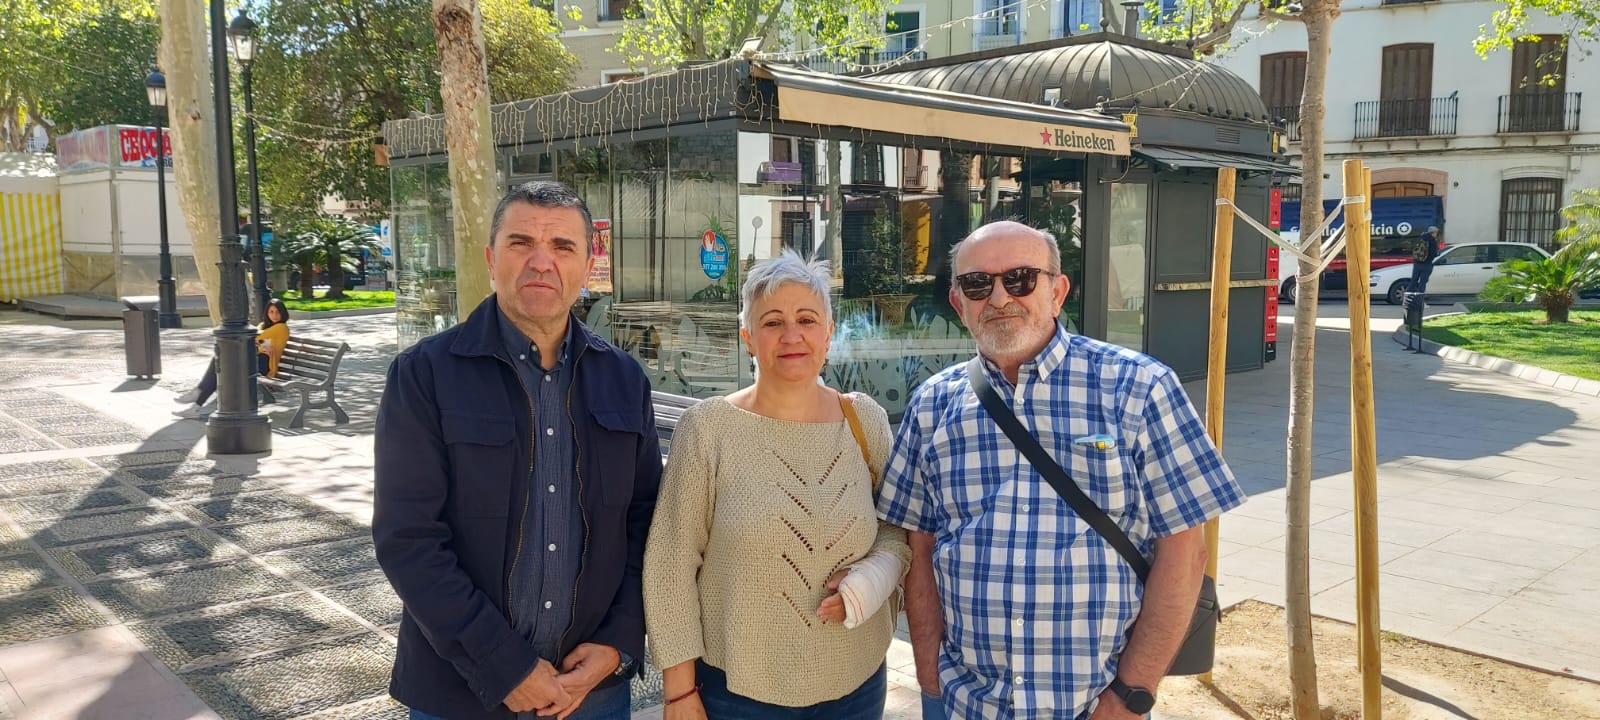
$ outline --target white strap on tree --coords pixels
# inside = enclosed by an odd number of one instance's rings
[[[1283,250],[1304,262],[1317,264],[1315,272],[1310,275],[1296,275],[1300,282],[1319,276],[1344,248],[1346,242],[1344,225],[1334,231],[1324,244],[1321,258],[1310,255],[1307,251],[1348,205],[1367,205],[1365,195],[1345,196],[1324,218],[1311,235],[1303,235],[1300,244],[1284,239],[1278,231],[1271,230],[1256,220],[1229,199],[1217,198],[1216,206],[1230,206],[1234,208],[1234,214]],[[1371,221],[1370,205],[1365,212],[1366,220]]]

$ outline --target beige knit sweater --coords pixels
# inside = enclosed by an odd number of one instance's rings
[[[698,658],[726,672],[730,691],[767,703],[801,708],[845,696],[866,681],[884,661],[895,623],[889,603],[854,630],[821,621],[815,611],[828,592],[825,585],[832,574],[878,549],[900,557],[903,572],[910,555],[903,530],[877,521],[869,471],[847,423],[802,423],[769,418],[740,409],[721,398],[710,398],[687,410],[676,427],[645,556],[644,597],[650,648],[655,665],[664,668]],[[881,473],[892,440],[886,412],[866,395],[854,394],[854,400],[868,443],[873,468]]]

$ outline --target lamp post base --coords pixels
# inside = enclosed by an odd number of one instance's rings
[[[250,415],[223,417],[219,413],[213,415],[207,422],[206,431],[209,454],[220,455],[241,455],[269,453],[271,449],[271,431],[270,418],[264,415]]]
[[[161,313],[158,317],[158,324],[161,329],[181,329],[183,326],[181,315],[174,313]]]

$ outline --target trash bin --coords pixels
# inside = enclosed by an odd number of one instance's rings
[[[123,312],[125,357],[128,375],[140,378],[152,378],[161,373],[159,330],[159,302],[156,296],[121,297],[121,301],[126,308]]]
[[[1403,297],[1404,318],[1403,325],[1407,331],[1407,349],[1413,349],[1413,339],[1415,342],[1415,351],[1423,352],[1422,333],[1423,314],[1425,306],[1425,294],[1420,292],[1406,292]]]

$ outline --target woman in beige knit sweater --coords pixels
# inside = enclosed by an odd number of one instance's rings
[[[742,290],[741,334],[757,365],[755,384],[728,396],[708,399],[688,410],[677,424],[645,557],[644,596],[651,655],[663,669],[667,720],[817,719],[862,720],[882,717],[886,688],[885,655],[896,620],[889,600],[910,560],[903,530],[878,522],[874,508],[876,482],[889,452],[891,434],[885,411],[864,394],[841,395],[818,380],[833,332],[827,265],[787,253],[753,267]],[[859,437],[847,417],[859,416]]]

